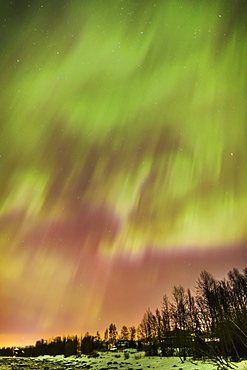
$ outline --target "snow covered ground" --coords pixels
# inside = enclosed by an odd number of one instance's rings
[[[116,352],[100,353],[98,357],[95,358],[82,355],[81,357],[77,357],[73,356],[65,358],[62,356],[42,356],[34,358],[8,357],[0,357],[0,370],[17,370],[21,369],[32,370],[78,370],[82,369],[103,370],[117,369],[128,370],[154,369],[159,370],[217,370],[217,364],[215,364],[211,361],[194,361],[188,360],[183,363],[181,361],[178,357],[147,357],[142,353],[130,353],[128,359],[122,350],[121,352]],[[231,363],[232,369],[239,370],[247,370],[247,361],[243,361],[238,363]]]

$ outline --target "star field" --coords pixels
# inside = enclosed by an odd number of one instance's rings
[[[1,20],[1,73],[0,110],[1,117],[0,156],[0,274],[1,280],[0,345],[29,344],[39,338],[61,334],[103,331],[111,322],[121,325],[138,325],[145,307],[158,305],[163,294],[168,293],[174,284],[184,284],[193,287],[201,270],[206,268],[221,279],[232,267],[242,268],[246,266],[247,177],[246,86],[246,63],[247,51],[245,14],[247,10],[245,1],[226,2],[162,1],[36,1],[3,1],[0,6]]]

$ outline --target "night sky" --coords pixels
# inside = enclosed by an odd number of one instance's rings
[[[33,344],[38,339],[61,335],[103,332],[110,323],[115,323],[119,331],[123,325],[138,326],[146,309],[159,307],[163,294],[170,294],[172,287],[180,284],[193,290],[200,272],[205,269],[221,280],[233,266],[242,270],[247,265],[247,119],[247,54],[247,1],[139,0],[54,0],[50,1],[2,0],[0,4],[0,120],[0,346]]]

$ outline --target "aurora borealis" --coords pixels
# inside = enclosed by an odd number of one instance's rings
[[[1,27],[0,156],[0,346],[29,344],[40,338],[58,335],[102,331],[113,321],[120,330],[122,325],[137,326],[146,308],[158,306],[163,294],[169,294],[172,286],[178,284],[193,288],[201,270],[205,269],[221,279],[232,267],[246,268],[247,214],[247,92],[247,58],[246,1],[170,0],[165,1],[91,0],[16,1],[3,0],[0,4]]]

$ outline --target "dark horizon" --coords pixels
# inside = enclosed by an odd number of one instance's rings
[[[196,294],[180,285],[172,288],[172,302],[167,295],[163,296],[161,307],[152,312],[150,308],[146,310],[138,327],[133,327],[122,326],[120,331],[112,322],[102,335],[97,331],[96,336],[86,332],[84,336],[59,336],[48,339],[44,338],[36,341],[35,345],[16,348],[0,348],[0,357],[12,356],[33,358],[46,355],[53,356],[61,355],[65,357],[87,355],[94,358],[99,357],[101,353],[116,350],[122,352],[126,361],[130,355],[129,349],[132,353],[142,352],[134,358],[139,360],[143,355],[165,357],[178,356],[183,363],[188,359],[192,361],[209,359],[222,367],[230,366],[230,362],[240,362],[247,358],[247,314],[246,310],[247,288],[247,267],[241,272],[235,268],[229,271],[226,279],[217,280],[208,271],[202,270],[197,281]],[[114,358],[120,358],[121,354],[117,354]]]
[[[28,343],[20,345],[15,344],[13,345],[5,345],[0,347],[0,349],[7,348],[22,348],[34,346],[38,343],[37,342],[43,341],[48,344],[58,337],[62,339],[72,337],[84,338],[85,336],[96,337],[99,333],[102,341],[104,341],[104,338],[106,330],[109,330],[110,324],[116,326],[117,334],[118,339],[121,339],[121,329],[125,326],[129,331],[131,327],[135,327],[135,341],[138,341],[138,337],[137,333],[140,326],[147,312],[150,312],[155,315],[157,309],[162,313],[162,307],[163,297],[167,297],[169,309],[174,305],[174,289],[184,288],[183,289],[186,296],[188,288],[193,296],[197,302],[198,296],[199,282],[201,278],[202,273],[207,272],[216,282],[220,282],[229,281],[229,276],[236,271],[240,273],[240,276],[244,274],[246,275],[247,267],[240,270],[233,268],[227,272],[226,276],[222,276],[221,278],[213,276],[210,271],[205,270],[201,271],[196,282],[194,291],[190,289],[192,288],[185,287],[181,284],[173,285],[170,294],[164,293],[162,297],[160,297],[160,305],[155,307],[150,308],[150,305],[143,310],[143,314],[137,325],[126,325],[123,322],[120,326],[115,325],[114,321],[109,322],[109,325],[105,327],[103,331],[102,330],[98,330],[94,333],[88,331],[88,330],[83,333],[78,333],[80,332],[62,334],[60,333],[54,333],[48,338],[42,337],[38,338],[32,343]],[[170,330],[174,330],[173,323]],[[239,290],[238,294],[243,294]],[[171,322],[173,320],[171,315]],[[199,307],[196,308],[199,309]]]

